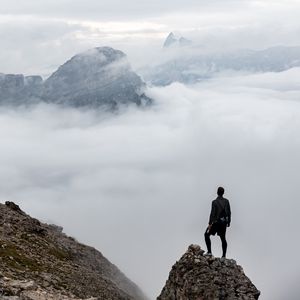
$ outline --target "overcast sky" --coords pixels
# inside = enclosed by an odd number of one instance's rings
[[[97,248],[145,290],[153,298],[158,295],[166,280],[171,267],[192,242],[204,245],[203,233],[207,223],[210,206],[218,185],[224,185],[233,210],[232,225],[228,233],[229,247],[228,257],[236,258],[263,294],[262,300],[299,299],[300,242],[298,236],[299,201],[300,133],[300,70],[296,68],[280,73],[221,76],[195,86],[187,86],[176,83],[164,88],[149,88],[147,94],[155,100],[155,105],[147,110],[130,109],[115,117],[100,112],[58,108],[43,104],[29,110],[0,108],[0,201],[15,201],[30,214],[43,220],[63,226],[68,234]],[[177,32],[203,45],[210,45],[212,49],[261,48],[279,45],[300,45],[299,1],[196,0],[174,1],[56,0],[0,1],[0,72],[9,73],[41,74],[47,76],[74,54],[95,46],[113,46],[126,52],[135,69],[148,63],[153,55],[158,56],[165,37],[171,31]],[[220,243],[215,239],[212,245],[216,255],[220,255]]]
[[[138,67],[149,60],[149,56],[160,48],[166,35],[171,31],[178,32],[195,40],[199,43],[217,48],[230,47],[262,48],[277,45],[299,45],[300,26],[298,21],[299,17],[300,3],[292,0],[278,1],[261,0],[255,1],[240,0],[180,1],[151,1],[131,0],[127,1],[89,0],[82,1],[74,0],[28,0],[24,1],[12,0],[8,1],[0,0],[0,38],[1,42],[0,57],[0,72],[12,73],[40,74],[47,76],[72,55],[92,47],[108,45],[121,49],[128,54],[134,66]]]

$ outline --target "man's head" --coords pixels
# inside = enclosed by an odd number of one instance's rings
[[[223,187],[218,187],[217,194],[219,196],[223,196],[224,192],[225,191]]]

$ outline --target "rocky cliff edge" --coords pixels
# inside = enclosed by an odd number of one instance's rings
[[[241,266],[237,265],[235,260],[210,257],[204,256],[204,251],[197,245],[190,245],[186,253],[181,258],[172,268],[170,272],[169,277],[160,295],[156,300],[244,300],[258,300],[260,293],[244,272]]]

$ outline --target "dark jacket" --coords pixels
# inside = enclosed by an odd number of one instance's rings
[[[230,225],[231,219],[231,212],[229,200],[220,196],[219,196],[214,200],[212,201],[212,205],[211,212],[209,220],[209,223],[210,225],[216,222],[222,217],[227,217],[228,222],[226,223],[229,225]]]

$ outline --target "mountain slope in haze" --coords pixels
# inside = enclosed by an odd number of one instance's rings
[[[86,299],[90,298],[108,300],[144,300],[145,297],[140,289],[131,281],[114,265],[107,260],[100,252],[93,248],[79,243],[72,238],[65,235],[60,227],[44,224],[26,214],[15,204],[7,201],[5,205],[0,203],[0,295],[6,299],[16,300],[71,299]]]
[[[147,102],[147,97],[143,94],[144,84],[139,76],[131,70],[130,66],[124,53],[109,47],[102,47],[100,48],[95,48],[77,55],[73,57],[63,65],[45,81],[42,95],[42,99],[47,102],[76,106],[99,106],[105,104],[113,107],[122,104],[134,103],[141,106],[143,100]]]
[[[126,56],[123,52],[109,47],[98,47],[76,55],[61,66],[44,82],[40,76],[31,76],[25,77],[21,74],[17,75],[11,74],[0,74],[0,104],[5,105],[25,105],[42,102],[58,104],[66,106],[81,107],[101,107],[105,106],[113,109],[121,105],[133,104],[138,105],[147,104],[152,101],[144,94],[145,85],[139,76],[132,71]]]
[[[300,47],[285,47],[281,46],[269,48],[262,50],[255,50],[243,49],[226,52],[219,51],[214,53],[205,51],[205,47],[193,44],[184,43],[186,47],[173,47],[180,43],[171,32],[164,43],[164,50],[161,54],[162,62],[148,66],[140,70],[140,73],[143,77],[145,81],[153,85],[163,86],[171,84],[173,82],[180,82],[186,84],[192,84],[210,78],[219,73],[231,71],[248,73],[265,72],[281,72],[296,67],[300,67]]]
[[[241,266],[237,265],[234,260],[209,257],[203,255],[204,251],[197,245],[190,245],[187,251],[172,268],[167,281],[160,295],[156,300],[257,300],[261,294],[245,274]]]

